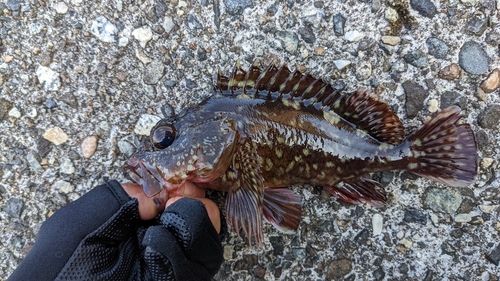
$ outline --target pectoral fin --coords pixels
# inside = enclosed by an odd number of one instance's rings
[[[226,198],[226,214],[228,224],[233,231],[237,233],[242,229],[244,234],[248,239],[251,246],[253,238],[258,246],[263,240],[262,226],[263,198],[263,179],[260,173],[259,157],[256,151],[248,141],[238,145],[234,157],[233,166],[225,173],[226,180],[234,182]]]
[[[387,199],[385,191],[381,184],[373,180],[362,177],[351,181],[345,181],[340,183],[335,186],[324,186],[331,194],[340,199],[346,202],[350,203],[357,204],[361,202],[365,202],[375,207],[381,207],[385,205]]]
[[[292,234],[297,230],[301,217],[301,199],[296,193],[286,188],[265,188],[264,191],[263,214],[265,219],[283,233]]]

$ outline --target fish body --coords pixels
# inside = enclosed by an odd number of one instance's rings
[[[324,82],[311,76],[291,71],[285,66],[279,68],[271,65],[263,71],[256,63],[246,72],[238,64],[228,78],[219,73],[213,95],[199,104],[185,109],[178,115],[160,121],[151,132],[151,145],[133,155],[128,161],[126,167],[132,179],[142,185],[146,194],[163,202],[183,188],[185,181],[193,182],[199,187],[228,192],[226,199],[226,216],[231,229],[238,232],[241,228],[251,243],[253,238],[257,244],[262,242],[262,217],[285,233],[296,230],[300,221],[301,205],[299,196],[285,187],[297,184],[311,184],[323,186],[334,196],[351,203],[365,202],[381,207],[387,199],[383,186],[369,177],[369,173],[388,170],[405,170],[453,186],[466,186],[474,181],[477,168],[477,150],[473,132],[468,124],[459,124],[460,108],[453,106],[443,110],[416,132],[405,138],[403,125],[392,109],[370,91],[361,89],[351,94],[340,93]],[[167,141],[161,142],[166,133]]]

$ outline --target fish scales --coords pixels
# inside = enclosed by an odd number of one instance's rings
[[[368,176],[372,172],[402,169],[453,186],[465,186],[474,182],[477,168],[477,149],[473,132],[468,124],[459,124],[460,108],[453,106],[443,110],[406,139],[403,125],[392,109],[369,90],[361,89],[349,95],[335,91],[330,85],[310,75],[290,70],[285,66],[278,67],[271,63],[264,71],[256,63],[245,72],[238,63],[231,74],[226,77],[219,72],[213,95],[197,105],[184,109],[180,114],[161,121],[152,129],[150,142],[128,160],[126,169],[132,179],[142,185],[146,194],[164,204],[169,197],[179,193],[188,180],[199,187],[228,192],[226,199],[226,215],[230,228],[238,234],[241,229],[250,242],[262,243],[262,218],[287,234],[298,229],[301,212],[301,197],[285,187],[297,184],[313,184],[322,186],[339,199],[352,203],[366,202],[378,207],[386,203],[386,193],[382,186]]]

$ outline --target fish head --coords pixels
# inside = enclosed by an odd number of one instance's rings
[[[157,197],[163,204],[172,196],[182,196],[185,182],[189,181],[194,183],[209,182],[221,177],[232,162],[238,135],[234,122],[225,118],[214,118],[189,124],[177,123],[172,120],[161,120],[152,129],[149,138],[136,153],[132,155],[125,165],[125,170],[132,180],[140,184],[148,197]]]

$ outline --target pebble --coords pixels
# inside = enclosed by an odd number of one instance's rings
[[[295,54],[297,52],[299,40],[297,34],[293,32],[283,31],[279,31],[277,34],[277,38],[281,41],[282,45],[285,50],[286,51],[291,54]]]
[[[487,53],[483,49],[480,44],[474,41],[467,41],[461,48],[459,54],[459,64],[462,69],[471,74],[478,75],[486,73],[488,70],[488,63],[489,59]]]
[[[119,142],[118,140],[118,148],[120,152],[128,157],[130,157],[134,152],[134,146],[130,143],[129,142],[124,140],[120,140]]]
[[[483,0],[460,0],[460,2],[466,6],[470,7],[475,6],[481,2]]]
[[[161,60],[153,60],[150,64],[146,66],[143,79],[144,83],[151,85],[156,85],[164,75],[165,73],[165,67]]]
[[[342,259],[333,260],[328,266],[328,267],[326,275],[326,280],[342,280],[344,276],[345,276],[351,272],[352,268],[352,261],[344,258]]]
[[[381,6],[381,0],[372,0],[371,7],[371,11],[374,13],[378,12],[380,10]]]
[[[45,106],[49,109],[51,109],[57,107],[57,103],[51,98],[48,98],[45,103]]]
[[[409,249],[410,248],[412,247],[413,243],[410,239],[406,238],[403,238],[401,242],[402,245]]]
[[[108,122],[103,120],[104,121],[99,122],[99,124],[96,131],[97,131],[98,136],[102,139],[106,139],[109,136],[111,129]]]
[[[487,27],[487,18],[482,17],[478,16],[474,16],[474,17],[470,19],[467,23],[465,27],[465,29],[468,33],[472,35],[481,36],[485,31]]]
[[[153,38],[153,34],[151,28],[148,26],[144,26],[133,30],[132,34],[135,39],[138,40],[142,48],[145,48],[148,42]]]
[[[37,115],[37,111],[35,107],[33,107],[27,110],[29,111],[26,112],[26,116],[30,118],[35,118]]]
[[[19,118],[21,117],[21,113],[17,107],[13,107],[8,113],[8,116],[15,118]]]
[[[66,14],[68,11],[68,6],[63,2],[56,2],[58,3],[54,4],[54,8],[58,14]]]
[[[376,236],[381,234],[382,233],[383,225],[383,217],[379,214],[374,214],[372,218],[372,228],[373,236]]]
[[[412,208],[410,207],[405,211],[403,221],[407,222],[408,223],[418,223],[422,225],[426,225],[427,223],[427,216],[425,213],[418,209]]]
[[[234,247],[234,245],[227,244],[223,246],[223,256],[225,260],[229,260],[233,259]]]
[[[467,223],[471,221],[472,219],[471,215],[469,214],[457,214],[455,217],[454,221],[458,223]]]
[[[22,210],[24,206],[24,202],[22,199],[18,198],[9,198],[5,203],[5,204],[2,209],[8,214],[12,217],[17,218],[19,218],[21,214]]]
[[[281,236],[271,236],[269,239],[270,242],[273,249],[273,251],[274,255],[279,256],[277,255],[282,255],[284,251],[284,244],[283,237]]]
[[[71,174],[75,173],[75,168],[73,162],[68,158],[63,158],[62,160],[59,168],[61,173],[66,174]]]
[[[419,68],[423,68],[427,66],[428,66],[428,61],[426,53],[423,52],[419,50],[415,50],[417,51],[412,51],[407,53],[403,56],[405,61],[405,62]]]
[[[498,243],[494,249],[489,253],[485,256],[487,260],[496,265],[497,266],[499,266],[500,264],[500,243]]]
[[[490,93],[500,88],[500,69],[498,68],[497,68],[492,71],[484,81],[480,84],[480,88],[486,93]]]
[[[386,9],[385,14],[385,18],[389,23],[394,24],[398,21],[399,17],[398,12],[394,9],[389,7],[389,8]]]
[[[498,130],[499,129],[500,119],[500,104],[491,104],[493,105],[488,105],[478,116],[478,123],[482,128],[489,129],[494,129]]]
[[[5,55],[4,60],[4,62],[9,63],[13,61],[14,60],[14,56],[10,55]]]
[[[424,193],[423,202],[424,208],[434,210],[432,211],[447,213],[451,214],[456,212],[460,206],[463,200],[462,195],[457,191],[453,189],[444,189],[433,187],[428,187]]]
[[[417,11],[423,16],[430,18],[432,18],[437,14],[437,10],[435,5],[434,4],[431,0],[410,0],[410,4],[413,9]]]
[[[382,36],[381,39],[383,43],[388,45],[395,46],[400,44],[401,40],[401,38],[397,36]]]
[[[440,59],[444,59],[446,56],[449,50],[449,48],[445,42],[437,38],[431,37],[426,40],[426,44],[428,49],[429,54],[435,57]]]
[[[225,8],[226,6],[226,11],[231,15],[241,15],[243,12],[245,8],[254,6],[253,5],[253,1],[251,0],[224,0]]]
[[[41,157],[45,157],[52,149],[52,147],[51,142],[46,139],[42,137],[39,137],[35,142],[36,148],[39,156]]]
[[[434,99],[430,99],[432,100],[429,100],[428,104],[428,108],[429,112],[434,113],[438,111],[439,109],[439,104],[438,100]]]
[[[416,83],[410,81],[406,81],[402,84],[406,97],[406,102],[405,107],[408,118],[412,118],[416,117],[419,112],[423,109],[424,105],[424,100],[428,97],[428,92],[421,86]]]
[[[82,156],[87,159],[94,155],[95,152],[97,148],[98,141],[98,137],[96,136],[89,136],[82,140],[81,146]]]
[[[103,42],[112,43],[116,42],[118,30],[116,26],[107,19],[106,17],[102,16],[97,16],[92,23],[91,28],[91,33],[95,36],[101,41]]]
[[[198,87],[198,86],[197,82],[187,78],[184,80],[186,88],[190,89],[194,89]]]
[[[494,30],[487,33],[485,37],[485,42],[490,45],[494,47],[500,45],[500,32],[498,32]],[[500,1],[497,2],[500,3]]]
[[[448,66],[445,67],[439,71],[438,76],[439,78],[447,80],[454,80],[459,78],[460,76],[460,69],[458,65],[454,63],[453,63]]]
[[[5,4],[9,10],[14,11],[18,11],[20,8],[22,2],[23,4],[23,1],[21,0],[6,0],[5,3]]]
[[[333,21],[333,28],[335,35],[339,36],[343,36],[345,34],[344,30],[346,19],[341,13],[337,13],[339,14],[334,15],[332,19]]]
[[[164,28],[166,33],[171,33],[175,26],[175,24],[172,17],[166,16],[163,23],[163,28]]]
[[[187,24],[189,28],[193,30],[198,29],[202,29],[203,27],[203,26],[198,20],[195,14],[189,14],[187,18]]]
[[[74,186],[72,185],[68,182],[63,180],[58,180],[60,181],[56,181],[52,186],[53,189],[58,190],[65,194],[72,193],[70,192],[74,191]]]
[[[27,154],[26,159],[29,165],[34,172],[39,173],[43,172],[43,168],[40,164],[34,152],[30,151]]]
[[[340,70],[344,69],[346,67],[351,64],[351,61],[347,60],[335,60],[334,63],[337,69]]]
[[[306,26],[299,28],[298,32],[300,35],[302,40],[306,42],[306,43],[313,44],[316,40],[316,38],[313,30],[311,26],[310,25],[306,25]]]
[[[481,160],[481,168],[485,170],[489,168],[493,163],[494,159],[492,158],[490,158],[486,157]]]
[[[351,42],[355,42],[359,41],[364,38],[364,34],[358,31],[354,30],[355,31],[349,31],[345,33],[344,38],[349,41]]]
[[[369,61],[363,61],[357,66],[356,71],[356,78],[361,81],[364,80],[368,79],[372,74],[372,67]]]
[[[142,114],[139,118],[135,126],[134,131],[136,134],[149,136],[151,130],[157,122],[161,120],[161,118],[157,116],[148,114]]]
[[[52,127],[45,132],[43,136],[45,139],[56,145],[59,145],[67,141],[68,140],[68,136],[61,128],[57,127]]]
[[[359,51],[366,51],[373,48],[376,44],[376,41],[371,38],[366,37],[359,41],[358,48]]]
[[[48,67],[43,66],[39,66],[36,70],[36,74],[39,81],[44,90],[49,91],[58,91],[61,85],[59,74]]]
[[[244,270],[249,270],[251,269],[258,264],[258,256],[254,254],[243,254],[243,255],[242,259],[236,261],[233,266],[233,270],[237,271]]]

